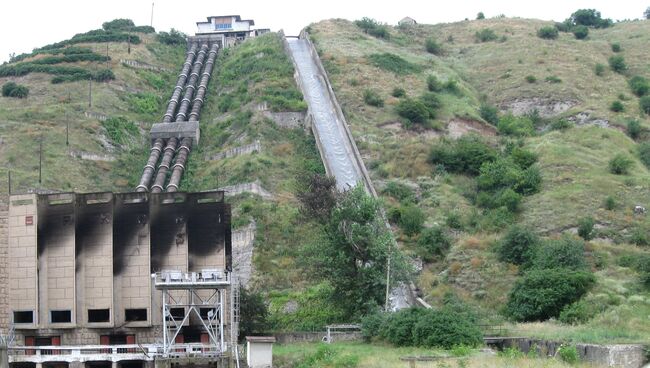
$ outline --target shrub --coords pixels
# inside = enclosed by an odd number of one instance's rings
[[[160,108],[161,101],[159,96],[153,93],[145,92],[141,93],[130,94],[128,97],[129,109],[134,112],[142,114],[152,114],[158,112]]]
[[[643,142],[638,145],[638,151],[639,157],[642,162],[646,167],[650,168],[650,142]]]
[[[429,91],[434,92],[438,92],[442,91],[443,87],[442,83],[439,81],[437,77],[433,75],[429,75],[427,78],[427,87]]]
[[[483,12],[479,12],[479,14],[478,12],[476,18],[477,20],[481,20],[485,19],[485,16]]]
[[[421,209],[414,205],[410,204],[405,206],[400,210],[401,214],[399,222],[400,227],[404,232],[408,236],[413,236],[420,233],[422,229],[425,219],[425,215]]]
[[[113,72],[109,69],[104,69],[95,73],[93,77],[94,80],[100,82],[104,82],[112,80],[115,80],[115,76]]]
[[[241,321],[239,325],[242,340],[246,336],[250,336],[260,334],[266,332],[269,326],[268,320],[269,312],[263,296],[260,292],[256,292],[243,287],[242,286],[240,294],[240,304],[241,308],[240,313],[241,317]]]
[[[443,51],[441,46],[435,39],[431,38],[427,38],[425,42],[425,48],[427,52],[436,55],[441,55]]]
[[[558,30],[556,27],[552,26],[545,26],[537,30],[537,36],[543,39],[557,39],[558,35]]]
[[[363,98],[365,103],[371,106],[379,107],[383,107],[384,106],[384,102],[377,92],[369,89],[366,89],[363,94]]]
[[[515,147],[510,153],[510,156],[515,163],[522,169],[526,169],[530,167],[537,162],[538,159],[537,154],[519,147]]]
[[[530,118],[522,116],[515,116],[511,114],[507,114],[499,119],[497,126],[498,132],[503,135],[516,136],[522,137],[523,136],[529,136],[533,134],[534,130],[533,123]]]
[[[632,231],[629,237],[629,242],[638,246],[646,246],[650,245],[650,236],[647,229],[642,228],[641,226],[636,226]]]
[[[559,321],[565,324],[574,325],[582,324],[593,318],[594,312],[587,303],[582,300],[580,300],[564,307],[561,312],[559,316]]]
[[[626,129],[627,133],[632,139],[636,139],[638,138],[640,134],[642,129],[640,124],[639,121],[635,120],[629,120],[627,123],[627,127]]]
[[[597,76],[601,76],[604,75],[605,70],[605,66],[602,64],[601,63],[597,63],[594,68],[594,71]]]
[[[585,240],[589,241],[592,237],[592,234],[594,226],[594,220],[592,217],[588,216],[588,217],[583,218],[578,221],[578,229],[577,231],[579,236]]]
[[[172,28],[169,32],[160,32],[157,36],[158,41],[164,44],[169,45],[182,45],[186,43],[186,38],[187,36],[183,33]]]
[[[368,56],[368,60],[369,60],[371,64],[379,68],[398,74],[403,75],[415,73],[420,71],[421,67],[404,59],[397,55],[389,53],[382,53],[380,54],[372,54]]]
[[[621,101],[616,100],[611,103],[609,109],[613,112],[620,112],[624,111],[624,106]]]
[[[383,193],[392,197],[400,201],[400,203],[406,204],[409,203],[415,203],[416,201],[415,194],[412,189],[408,186],[399,182],[393,181],[389,181],[383,191]]]
[[[463,225],[460,213],[457,211],[452,211],[448,213],[447,212],[445,220],[445,224],[449,227],[456,230],[461,230],[463,229]]]
[[[629,170],[633,165],[634,163],[627,155],[623,154],[616,154],[609,162],[609,171],[613,174],[620,175],[624,175],[628,174]]]
[[[473,346],[480,346],[483,342],[483,337],[481,332],[477,325],[463,313],[459,313],[449,308],[444,308],[437,311],[428,310],[415,324],[412,332],[415,345],[429,348],[434,347],[438,347],[448,349],[458,345]]]
[[[558,317],[565,306],[569,305],[579,300],[591,287],[595,282],[595,277],[591,273],[576,271],[570,271],[562,269],[549,269],[547,270],[533,270],[525,273],[515,284],[509,295],[509,299],[505,308],[505,313],[515,321],[540,321]]]
[[[650,20],[650,7],[648,7],[644,12],[644,17],[649,20]]]
[[[426,107],[429,114],[429,118],[434,119],[436,116],[437,110],[441,107],[441,103],[437,95],[431,92],[426,92],[421,95],[419,99],[422,104]]]
[[[551,76],[547,76],[545,79],[546,82],[554,84],[561,83],[562,81],[559,77],[552,75]]]
[[[361,332],[364,340],[369,341],[373,338],[380,336],[382,329],[382,327],[386,322],[388,315],[384,313],[372,313],[362,318],[361,323]]]
[[[579,355],[577,349],[574,345],[568,345],[562,344],[558,349],[558,354],[561,360],[569,364],[575,364],[579,362]]]
[[[374,19],[365,17],[360,20],[356,20],[354,23],[366,33],[378,38],[388,39],[390,38],[390,34],[387,26],[378,22]]]
[[[572,31],[576,39],[582,40],[586,38],[588,38],[587,37],[589,33],[589,28],[586,26],[582,25],[578,25],[573,28]]]
[[[426,314],[431,313],[430,311],[424,309],[414,308],[409,308],[407,309],[403,309],[397,312],[390,314],[383,325],[381,333],[381,338],[396,346],[415,346],[414,335],[415,337],[414,329],[419,320]]]
[[[626,65],[624,57],[621,55],[613,55],[615,56],[611,56],[608,60],[609,65],[612,70],[618,73],[622,73],[627,70],[627,65]]]
[[[494,30],[487,28],[485,28],[478,31],[474,34],[477,41],[478,42],[485,42],[494,41],[498,39],[498,37],[494,31]]]
[[[569,120],[561,118],[561,119],[554,120],[551,124],[550,128],[553,130],[565,130],[570,128],[574,125]]]
[[[477,175],[483,163],[495,161],[497,157],[497,151],[485,143],[479,135],[470,134],[453,141],[441,140],[433,146],[429,156],[429,162],[434,165],[443,165],[446,170],[473,175]]]
[[[130,138],[139,134],[139,131],[137,125],[123,117],[111,117],[101,123],[106,131],[108,136],[111,140],[113,142],[119,145],[125,144]]]
[[[612,43],[611,46],[612,51],[616,53],[620,52],[622,51],[621,46],[619,43]]]
[[[644,96],[640,98],[639,103],[641,112],[646,114],[650,115],[650,96]]]
[[[518,211],[523,196],[510,188],[505,188],[507,189],[500,190],[495,193],[485,192],[479,192],[476,199],[477,206],[488,208],[496,208],[505,207],[509,211],[513,213]]]
[[[569,19],[573,25],[579,25],[597,28],[606,28],[612,25],[613,23],[611,19],[603,19],[600,12],[594,9],[579,9],[571,15]]]
[[[490,105],[486,103],[482,103],[480,107],[479,112],[480,116],[487,122],[491,124],[496,126],[498,123],[499,118],[498,117],[498,111],[497,107]]]
[[[406,119],[411,123],[425,123],[428,119],[430,115],[429,109],[420,101],[407,98],[402,100],[396,105],[395,109],[398,115]]]
[[[444,83],[443,88],[446,92],[451,93],[458,96],[462,96],[462,93],[458,85],[458,82],[454,79],[449,79]]]
[[[492,162],[487,162],[482,165],[479,170],[480,174],[477,180],[479,190],[495,192],[509,188],[513,189],[515,192],[524,195],[528,195],[538,192],[541,186],[541,176],[538,169],[534,166],[527,169],[523,170],[508,157],[502,157]]]
[[[536,77],[532,75],[529,75],[525,77],[525,79],[527,82],[533,84],[531,83],[536,83],[537,79]]]
[[[587,265],[585,257],[585,246],[583,241],[578,239],[565,236],[559,239],[549,240],[537,247],[531,261],[530,267],[534,269],[568,269],[578,271],[586,269]]]
[[[25,86],[17,84],[13,82],[8,82],[3,85],[2,90],[2,96],[6,97],[21,98],[26,98],[29,93],[29,89]]]
[[[105,30],[118,30],[127,29],[135,26],[134,22],[130,19],[115,19],[113,20],[108,22],[104,22],[101,27]]]
[[[419,255],[426,261],[430,261],[437,257],[444,256],[451,246],[451,240],[440,226],[433,226],[433,227],[424,229],[421,234],[417,242],[417,244],[419,251]]]
[[[636,96],[641,97],[649,93],[650,91],[650,82],[645,78],[641,76],[634,76],[628,82],[630,87],[632,91]]]
[[[403,88],[395,87],[392,91],[391,95],[394,97],[399,98],[406,96],[406,93],[404,89]]]
[[[540,241],[536,234],[529,229],[515,224],[514,226],[510,227],[499,243],[497,250],[498,257],[500,261],[521,265],[530,262],[536,248],[539,245]]]
[[[650,257],[647,256],[637,261],[637,269],[639,273],[641,283],[646,289],[650,290]]]
[[[305,215],[323,221],[328,218],[332,210],[336,204],[336,179],[332,176],[322,175],[324,174],[312,173],[309,177],[305,188],[300,189],[297,196],[301,204],[301,212]]]
[[[615,209],[617,205],[616,202],[615,198],[611,196],[607,196],[604,202],[604,208],[610,211]]]

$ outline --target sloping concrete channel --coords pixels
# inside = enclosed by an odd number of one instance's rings
[[[292,59],[296,72],[295,77],[308,105],[307,121],[313,132],[327,174],[335,177],[338,191],[346,191],[361,182],[370,195],[377,197],[376,193],[348,125],[323,66],[313,44],[310,40],[307,32],[303,31],[299,37],[285,37],[285,49]],[[416,304],[426,307],[431,307],[415,294],[413,285],[400,284],[392,288],[389,297],[391,310],[403,309]]]

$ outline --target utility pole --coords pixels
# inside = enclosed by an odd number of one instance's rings
[[[106,65],[108,68],[109,58],[109,46],[107,42],[106,44]]]
[[[43,135],[41,132],[41,137],[39,143],[39,186],[42,182],[42,163],[43,143]]]
[[[127,52],[129,55],[131,51],[131,47],[130,34],[128,36],[128,48]]]
[[[67,118],[67,112],[65,116],[66,122],[66,146],[69,146],[69,120]]]
[[[89,79],[89,89],[88,102],[88,106],[91,107],[92,107],[92,75]]]
[[[153,27],[153,22],[154,6],[154,2],[152,1],[151,17],[150,26]]]
[[[8,170],[8,194],[11,195],[11,170]]]

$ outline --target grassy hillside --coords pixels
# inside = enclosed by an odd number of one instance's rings
[[[370,173],[387,206],[405,251],[426,258],[418,283],[427,301],[438,305],[446,293],[453,292],[483,311],[484,320],[498,324],[510,290],[523,273],[517,266],[498,261],[496,251],[505,229],[514,224],[524,225],[543,237],[556,238],[565,233],[576,234],[581,219],[594,218],[593,240],[587,242],[585,256],[597,282],[585,299],[603,307],[587,324],[575,327],[554,322],[509,325],[510,333],[565,338],[588,341],[650,341],[647,321],[643,320],[650,306],[650,295],[639,283],[639,273],[620,259],[650,256],[650,249],[644,245],[650,230],[650,217],[634,213],[634,206],[650,207],[650,172],[638,156],[639,145],[647,140],[650,117],[639,110],[639,100],[627,85],[631,76],[650,78],[650,67],[642,51],[649,41],[650,21],[622,22],[606,29],[591,29],[587,40],[577,40],[572,33],[560,33],[555,41],[538,38],[537,29],[554,24],[536,20],[500,18],[447,24],[387,28],[388,37],[373,37],[349,20],[326,20],[308,28],[324,63]],[[469,133],[476,133],[502,156],[516,146],[538,157],[534,166],[541,174],[541,188],[525,196],[515,212],[484,207],[476,174],[461,173],[432,162],[431,151],[433,145],[451,145],[454,140]],[[399,219],[414,206],[421,210],[427,227],[439,227],[451,240],[451,248],[440,255],[423,253],[420,234],[411,235],[406,221]],[[398,114],[397,106],[407,98],[418,99],[431,89],[438,100],[435,117],[423,123],[410,123]],[[488,122],[480,108],[497,106],[502,120],[508,112],[524,115],[534,129],[522,135],[505,134],[496,121]],[[614,175],[608,164],[618,154],[632,160],[627,175]],[[608,65],[609,56],[622,55],[628,67],[622,74],[612,71]],[[625,133],[629,119],[639,121],[642,133],[634,140]],[[476,33],[488,28],[494,32],[494,40],[479,43]],[[434,40],[438,47],[433,54],[425,49],[426,40]],[[625,111],[613,112],[610,108],[612,101],[621,101]],[[439,84],[430,89],[427,82],[432,74]],[[367,100],[369,90],[384,103]],[[604,72],[595,75],[596,64],[603,64]],[[620,44],[621,52],[611,51],[614,43]],[[393,90],[397,88],[404,89],[405,98]]]
[[[0,183],[0,190],[7,191],[7,169],[12,171],[12,191],[23,191],[33,188],[70,191],[131,190],[147,155],[146,136],[151,124],[158,121],[164,112],[164,105],[173,87],[177,70],[182,63],[186,45],[172,46],[160,43],[154,33],[129,32],[134,41],[136,37],[142,41],[138,45],[129,41],[92,43],[86,42],[49,47],[47,51],[62,52],[71,48],[84,48],[93,55],[111,58],[105,61],[80,61],[55,63],[53,67],[75,68],[92,74],[102,70],[111,70],[115,78],[106,82],[92,81],[90,87],[87,79],[53,84],[53,75],[37,72],[19,76],[0,76],[0,86],[11,81],[29,87],[29,95],[24,99],[0,97],[0,175],[4,178]],[[0,68],[10,68],[41,61],[50,54],[36,53],[20,56],[18,61],[0,66]],[[115,161],[93,161],[70,157],[71,150],[115,157]],[[160,73],[124,66],[121,59],[134,60],[164,69]],[[42,138],[43,148],[42,184],[38,184],[39,142]],[[86,116],[87,111],[111,117],[124,118],[103,123],[95,118]],[[69,146],[66,146],[66,126],[69,127]],[[91,107],[89,103],[90,89],[92,93]]]

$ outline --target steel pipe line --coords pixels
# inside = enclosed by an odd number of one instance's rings
[[[148,186],[155,170],[155,166],[157,163],[164,143],[162,139],[157,139],[154,143],[151,149],[151,153],[147,162],[144,168],[139,185],[136,188],[136,192],[144,192],[149,190]]]
[[[162,160],[159,166],[154,183],[151,187],[151,193],[159,193],[163,191],[163,185],[165,184],[167,172],[169,168],[176,151],[178,140],[177,138],[170,138],[167,142]]]
[[[196,55],[196,50],[198,47],[198,43],[192,43],[191,47],[187,54],[186,60],[180,73],[175,87],[171,98],[170,99],[166,112],[163,118],[163,123],[168,123],[172,121],[180,97],[187,80],[188,74],[189,73]]]
[[[182,122],[186,121],[187,113],[190,106],[191,100],[194,94],[196,88],[196,84],[198,79],[198,74],[203,67],[203,63],[206,54],[208,50],[208,44],[203,44],[200,51],[198,53],[196,60],[193,65],[191,74],[187,83],[187,86],[177,114],[176,113],[175,122]]]

